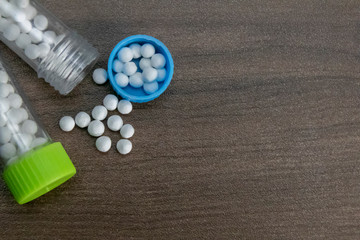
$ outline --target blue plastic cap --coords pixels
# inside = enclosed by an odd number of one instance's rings
[[[139,102],[137,103],[147,102],[151,101],[160,96],[167,88],[171,82],[174,71],[174,65],[172,57],[168,49],[162,42],[155,38],[150,36],[144,35],[134,35],[124,39],[115,46],[110,55],[108,62],[108,73],[110,82],[113,89],[124,99],[128,100],[132,102]],[[129,85],[124,88],[122,88],[116,83],[115,76],[117,74],[113,69],[113,60],[117,59],[117,55],[120,49],[134,43],[144,44],[148,43],[152,44],[155,48],[157,53],[163,54],[166,60],[166,64],[165,68],[166,70],[166,76],[164,82],[159,82],[159,89],[155,92],[150,95],[144,92],[143,88],[134,88]]]

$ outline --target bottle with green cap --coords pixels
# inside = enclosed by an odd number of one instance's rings
[[[63,183],[73,176],[77,172],[61,143],[53,142],[38,120],[34,117],[24,96],[19,89],[14,83],[13,78],[6,69],[0,58],[0,157],[3,163],[3,177],[8,187],[19,204],[23,204],[33,200],[46,193]]]

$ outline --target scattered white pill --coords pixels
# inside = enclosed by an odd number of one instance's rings
[[[140,72],[136,72],[135,74],[129,77],[129,83],[132,87],[137,88],[139,88],[143,86],[142,74]]]
[[[4,32],[4,31],[11,23],[12,22],[4,18],[0,18],[0,32]]]
[[[8,99],[6,98],[4,98],[0,97],[0,115],[1,113],[5,113],[9,110],[10,106],[10,103]]]
[[[141,56],[141,48],[140,44],[135,43],[133,44],[132,44],[128,47],[132,50],[133,54],[133,58],[136,59],[140,58]]]
[[[16,5],[21,8],[26,8],[29,4],[29,0],[15,0]]]
[[[37,15],[34,19],[34,24],[36,28],[42,31],[44,31],[48,26],[48,19],[43,15]]]
[[[114,116],[109,117],[107,121],[107,125],[110,130],[115,131],[119,131],[123,125],[123,121],[121,117],[117,115],[112,115]]]
[[[104,125],[101,121],[97,120],[92,120],[94,121],[91,121],[87,129],[89,134],[94,137],[98,137],[102,135],[103,134],[105,130],[105,126]]]
[[[23,21],[19,23],[18,22],[19,29],[20,27],[21,32],[25,33],[29,33],[32,29],[32,25],[30,21],[28,20],[24,20],[26,21]]]
[[[103,103],[104,106],[107,110],[112,111],[116,109],[119,101],[117,97],[116,96],[112,94],[109,94],[104,98]]]
[[[147,67],[149,68],[145,68],[142,73],[142,78],[145,83],[148,83],[153,81],[157,79],[158,74],[157,70],[151,67]]]
[[[48,140],[46,138],[38,137],[40,138],[35,138],[30,145],[31,148],[34,148],[41,145],[45,144]]]
[[[6,160],[7,160],[15,156],[16,154],[16,147],[11,143],[8,143],[4,144],[4,145],[0,147],[0,154],[1,158],[5,159]]]
[[[131,138],[134,134],[135,131],[132,125],[130,124],[127,124],[123,125],[120,131],[121,136],[124,138]]]
[[[38,43],[42,41],[43,39],[43,32],[35,28],[32,28],[30,32],[28,33],[31,38],[32,42],[34,43]]]
[[[0,83],[7,83],[9,79],[9,78],[8,74],[4,71],[2,70],[0,70]]]
[[[132,148],[132,144],[131,141],[130,141],[126,139],[122,139],[118,141],[116,146],[119,153],[125,155],[131,152]]]
[[[15,42],[18,47],[22,49],[23,49],[27,48],[25,47],[31,44],[31,39],[29,35],[25,33],[21,33],[23,34],[20,34],[18,38],[17,38]]]
[[[10,130],[8,129],[10,128],[4,127],[0,127],[0,144],[4,144],[7,143],[11,140],[12,134]]]
[[[6,39],[10,41],[14,41],[19,37],[20,33],[20,28],[15,24],[12,24],[8,25],[8,27],[6,27],[3,34]]]
[[[23,103],[23,101],[20,95],[15,93],[13,93],[8,96],[8,99],[11,107],[16,108],[20,108]]]
[[[32,120],[25,120],[22,124],[20,129],[21,129],[22,132],[25,133],[33,135],[37,133],[38,129],[38,126],[36,122]]]
[[[143,90],[144,88],[145,93],[150,94],[151,94],[157,91],[159,87],[158,84],[158,82],[156,81],[154,81],[150,83],[144,83]]]
[[[75,122],[73,118],[69,116],[65,116],[61,118],[59,123],[61,130],[66,131],[64,132],[69,132],[73,130],[75,126]]]
[[[118,107],[118,111],[122,114],[128,114],[132,111],[133,107],[130,101],[126,100],[123,100],[119,101]]]
[[[29,5],[28,6],[24,8],[24,10],[26,17],[27,20],[31,20],[37,15],[37,11],[33,6]]]
[[[96,148],[101,152],[108,152],[110,150],[111,146],[111,139],[107,136],[103,136],[99,137],[96,141]]]
[[[101,121],[105,119],[108,113],[107,109],[103,106],[101,105],[97,105],[99,106],[95,106],[92,111],[92,116],[95,120],[99,120]]]
[[[51,49],[49,44],[42,42],[44,43],[42,43],[38,45],[40,53],[39,57],[42,58],[44,58],[49,54],[50,50]]]
[[[164,67],[166,63],[166,59],[165,59],[164,55],[163,55],[159,53],[155,54],[151,57],[151,64],[154,68],[159,69]]]
[[[120,73],[122,71],[123,67],[124,64],[120,61],[117,59],[115,59],[113,63],[113,70],[118,73]]]
[[[133,53],[131,49],[127,47],[123,47],[118,53],[118,56],[119,60],[125,63],[126,62],[130,62],[133,58]]]
[[[29,59],[33,60],[39,57],[40,55],[40,50],[38,46],[34,44],[29,44],[31,45],[27,45],[25,49],[25,54]]]
[[[142,58],[139,63],[140,70],[141,69],[143,70],[149,67],[152,67],[151,62],[151,60],[147,58]]]
[[[105,69],[99,68],[94,71],[92,76],[95,83],[100,85],[105,83],[107,80],[107,73]]]
[[[50,44],[50,45],[55,43],[55,40],[57,36],[55,32],[53,31],[46,31],[45,33],[44,31],[43,37],[43,41],[49,44]]]
[[[4,83],[1,83],[0,86],[0,97],[5,98],[9,95],[10,91],[9,87],[8,89],[8,84]]]
[[[130,76],[136,73],[137,69],[137,67],[135,63],[133,62],[126,62],[123,67],[123,73],[129,76]]]
[[[147,43],[142,46],[141,47],[141,55],[145,58],[150,58],[155,54],[155,50],[154,46],[148,43]]]
[[[118,85],[123,88],[127,86],[129,83],[129,77],[126,75],[122,73],[117,73],[115,76],[115,80]]]
[[[88,114],[85,112],[79,112],[75,117],[75,122],[78,127],[83,128],[88,127],[89,123],[91,122],[91,118],[90,118],[89,114]]]

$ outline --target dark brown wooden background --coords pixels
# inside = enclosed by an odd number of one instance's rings
[[[163,96],[148,104],[136,104],[133,113],[123,119],[134,125],[136,130],[133,153],[127,156],[118,155],[114,146],[108,154],[100,154],[94,147],[95,140],[84,131],[77,128],[70,133],[63,133],[57,125],[63,115],[75,115],[80,109],[88,112],[112,91],[109,85],[99,86],[94,84],[89,75],[68,97],[61,96],[42,80],[38,79],[34,71],[1,43],[0,50],[31,101],[34,108],[54,140],[62,142],[78,170],[76,177],[60,187],[37,200],[23,206],[17,205],[1,180],[0,187],[0,239],[360,239],[360,1],[335,1],[201,1],[71,0],[51,1],[40,0],[45,6],[68,25],[87,38],[102,53],[97,67],[105,67],[110,51],[121,39],[134,34],[149,34],[163,41],[172,52],[176,68],[172,84]],[[115,143],[119,138],[117,133],[108,133]]]

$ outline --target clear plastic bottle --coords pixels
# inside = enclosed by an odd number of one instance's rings
[[[75,168],[62,146],[59,142],[53,142],[38,120],[33,115],[23,95],[14,83],[12,75],[6,70],[0,58],[0,158],[4,165],[4,170],[3,177],[18,203],[22,204],[30,201],[42,195],[61,184],[73,176],[76,172]]]
[[[36,0],[0,0],[0,39],[10,48],[15,52],[37,72],[39,78],[43,78],[51,85],[63,95],[68,94],[87,75],[95,63],[99,55],[96,49],[83,38],[79,35],[70,29],[43,7]]]

